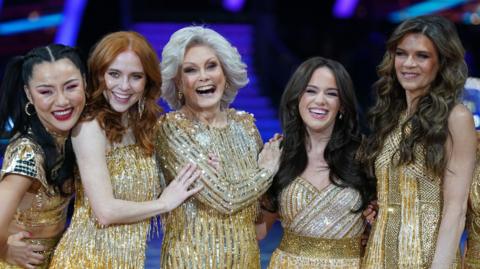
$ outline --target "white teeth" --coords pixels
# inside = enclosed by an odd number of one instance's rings
[[[211,85],[206,85],[208,86],[201,86],[196,89],[198,91],[205,91],[212,90],[215,88]]]
[[[54,111],[53,114],[56,115],[61,116],[69,114],[74,109],[66,109],[68,110],[58,111]]]
[[[117,97],[123,99],[128,99],[130,96],[131,95],[118,93],[115,92],[111,92]]]
[[[310,109],[308,110],[312,113],[323,115],[326,115],[327,114],[327,110],[322,109],[318,109],[312,108],[314,109]]]

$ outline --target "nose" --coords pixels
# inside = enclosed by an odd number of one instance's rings
[[[57,95],[56,102],[57,105],[61,107],[67,106],[69,103],[69,101],[67,97],[63,91],[59,91]]]
[[[201,69],[200,71],[199,78],[200,81],[207,81],[209,77],[205,69]]]
[[[416,66],[416,62],[413,57],[414,56],[408,56],[404,63],[404,66],[411,67],[412,67]]]
[[[120,85],[119,85],[121,90],[123,91],[127,91],[130,87],[130,82],[128,76],[124,76],[121,80]]]
[[[314,101],[316,104],[320,104],[320,105],[325,103],[325,93],[323,91],[319,91],[316,95]]]

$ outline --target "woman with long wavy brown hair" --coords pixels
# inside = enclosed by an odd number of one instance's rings
[[[76,179],[76,196],[74,212],[71,223],[56,249],[50,268],[143,268],[147,235],[150,228],[150,218],[161,213],[170,211],[200,189],[188,187],[200,174],[194,165],[186,165],[163,191],[161,196],[157,199],[160,192],[160,181],[153,143],[156,132],[156,122],[160,109],[156,103],[160,95],[161,78],[158,59],[152,47],[140,34],[133,32],[117,32],[105,36],[95,47],[91,53],[88,61],[89,77],[87,90],[89,98],[82,120],[75,129],[72,136],[72,142],[78,165],[80,177]]]
[[[467,68],[464,58],[464,50],[454,26],[450,21],[438,16],[424,16],[405,21],[396,28],[387,43],[387,50],[378,70],[379,79],[374,86],[376,93],[376,103],[369,113],[369,121],[372,132],[363,146],[362,158],[368,166],[371,174],[376,176],[379,208],[378,217],[370,236],[363,264],[364,268],[449,268],[457,266],[459,239],[464,227],[468,193],[475,162],[476,139],[472,115],[459,99],[467,76]]]

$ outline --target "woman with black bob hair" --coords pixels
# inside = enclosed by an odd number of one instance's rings
[[[357,103],[351,79],[344,67],[336,61],[320,57],[314,57],[302,63],[291,77],[282,96],[280,108],[281,122],[284,134],[280,168],[268,193],[267,209],[275,213],[265,213],[264,229],[258,228],[260,238],[264,236],[266,229],[277,218],[281,219],[284,233],[280,247],[274,252],[270,262],[270,268],[360,268],[360,237],[365,227],[361,210],[365,209],[374,192],[374,186],[366,177],[356,159],[356,153],[361,141],[357,111]]]
[[[15,57],[8,63],[0,91],[0,127],[5,138],[11,138],[4,155],[4,160],[0,176],[0,195],[2,202],[0,209],[0,268],[16,268],[20,266],[26,268],[43,268],[48,266],[49,258],[65,227],[67,206],[72,196],[72,182],[73,168],[75,160],[70,139],[70,131],[78,121],[85,104],[85,68],[76,49],[68,46],[54,44],[33,49],[24,56]]]

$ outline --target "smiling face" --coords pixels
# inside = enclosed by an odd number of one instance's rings
[[[85,105],[85,82],[79,70],[70,60],[64,58],[53,62],[43,62],[34,66],[32,71],[32,75],[25,90],[29,100],[33,105],[39,119],[46,129],[59,134],[66,134],[71,130],[78,120]]]
[[[410,33],[403,37],[398,44],[395,53],[395,70],[397,78],[400,84],[406,91],[407,96],[411,99],[425,94],[436,77],[439,69],[439,62],[437,50],[431,40],[425,35],[418,33]]]
[[[143,66],[138,56],[132,51],[128,50],[119,54],[107,69],[104,75],[105,83],[107,88],[104,92],[104,96],[108,101],[112,109],[121,113],[125,112],[142,97],[145,89],[146,81],[146,76],[144,72]]]
[[[197,45],[191,47],[186,51],[183,63],[182,62],[180,73],[180,83],[179,87],[182,91],[185,99],[185,104],[192,112],[211,111],[216,112],[220,111],[220,105],[225,89],[226,79],[220,62],[213,49],[204,45]]]
[[[340,108],[339,89],[338,89],[334,75],[330,69],[326,67],[320,67],[314,71],[299,101],[299,112],[309,134],[316,133],[321,133],[330,136],[332,132],[335,121]]]

